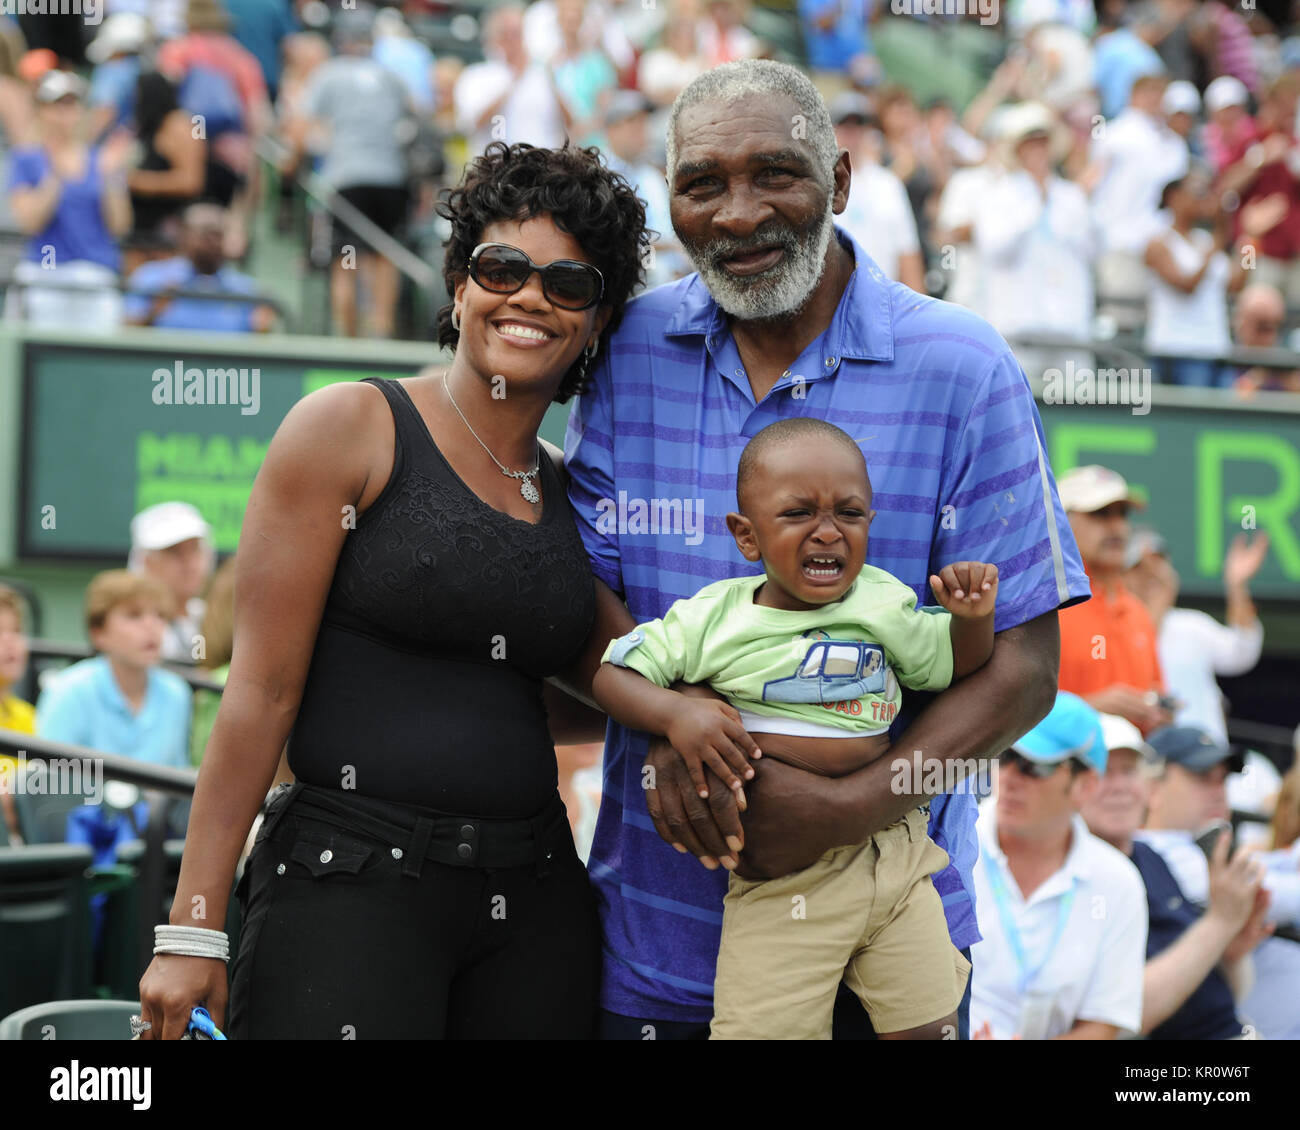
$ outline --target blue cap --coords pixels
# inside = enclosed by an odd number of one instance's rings
[[[1036,726],[1014,743],[1011,748],[1029,760],[1045,764],[1057,764],[1073,756],[1099,773],[1106,771],[1107,749],[1099,713],[1081,698],[1069,692],[1059,691],[1052,709]]]
[[[1179,765],[1192,772],[1203,772],[1224,761],[1230,762],[1227,767],[1229,772],[1240,772],[1243,766],[1242,756],[1202,728],[1191,726],[1166,726],[1148,735],[1148,743],[1160,758]]]

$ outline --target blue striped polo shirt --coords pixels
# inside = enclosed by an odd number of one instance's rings
[[[565,450],[575,514],[596,575],[625,599],[638,622],[662,617],[672,603],[717,580],[762,571],[741,556],[724,521],[735,505],[735,473],[742,448],[761,428],[783,417],[805,415],[829,420],[859,440],[874,490],[867,562],[894,575],[916,592],[919,604],[933,603],[927,576],[962,558],[995,562],[1001,574],[995,625],[998,632],[1088,597],[1090,589],[1045,456],[1042,427],[1027,380],[1008,346],[988,324],[964,308],[925,297],[886,278],[852,238],[836,227],[839,241],[855,254],[856,265],[828,328],[810,344],[758,405],[724,315],[696,274],[649,291],[632,301],[569,418]],[[603,1008],[637,1018],[699,1022],[709,1020],[727,872],[707,870],[660,839],[648,815],[640,777],[647,738],[611,723],[606,740],[603,796],[589,867],[599,898],[604,937]],[[971,873],[977,856],[975,795],[958,792],[932,800],[930,834],[953,860],[935,879],[956,947],[978,942]],[[892,730],[897,739],[922,696],[904,693],[904,711]]]

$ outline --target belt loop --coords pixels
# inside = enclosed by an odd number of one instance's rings
[[[434,822],[426,817],[420,816],[417,820],[409,843],[404,855],[401,873],[406,876],[419,878],[434,828]]]
[[[542,812],[530,819],[534,844],[536,872],[536,878],[544,878],[549,872],[549,862],[551,854],[547,847],[546,832],[550,820],[548,810]]]

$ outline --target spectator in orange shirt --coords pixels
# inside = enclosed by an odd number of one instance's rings
[[[1139,503],[1120,474],[1094,464],[1069,471],[1058,480],[1058,490],[1092,586],[1092,599],[1059,612],[1061,643],[1059,687],[1082,697],[1100,712],[1124,716],[1145,733],[1171,722],[1171,714],[1161,702],[1164,684],[1156,649],[1157,633],[1146,608],[1124,585],[1125,558],[1130,535],[1129,514]]]

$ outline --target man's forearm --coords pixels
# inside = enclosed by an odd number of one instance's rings
[[[1222,956],[1234,933],[1230,925],[1221,922],[1217,917],[1207,914],[1184,932],[1176,942],[1146,963],[1143,984],[1142,1034],[1146,1035],[1170,1018],[1187,1000],[1208,975]]]
[[[846,821],[844,843],[860,842],[900,818],[937,790],[923,788],[925,781],[942,775],[943,792],[977,768],[976,762],[1000,753],[1044,717],[1055,699],[1059,666],[1059,630],[1055,610],[1024,624],[997,634],[992,656],[984,666],[940,695],[897,740],[890,753],[857,772],[836,781],[843,788],[840,814]],[[914,770],[934,764],[942,765],[941,774]]]
[[[1226,621],[1229,626],[1246,628],[1254,625],[1258,618],[1256,608],[1245,583],[1226,586]]]

